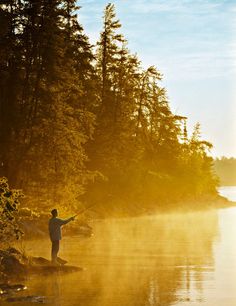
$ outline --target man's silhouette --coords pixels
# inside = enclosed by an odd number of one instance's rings
[[[59,264],[57,260],[57,255],[59,251],[60,241],[62,237],[61,232],[61,226],[66,224],[75,219],[75,217],[71,217],[67,219],[63,220],[59,218],[57,218],[58,214],[58,213],[57,209],[54,209],[51,211],[52,217],[49,221],[49,233],[52,244],[51,255],[51,259],[53,264]]]

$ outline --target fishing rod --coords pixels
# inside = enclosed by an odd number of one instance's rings
[[[72,217],[74,218],[78,216],[80,214],[81,214],[86,211],[90,209],[96,205],[94,203],[93,205],[89,205],[91,206],[85,208],[81,210],[75,215]]]

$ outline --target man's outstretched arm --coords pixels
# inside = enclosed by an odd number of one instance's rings
[[[64,219],[59,219],[60,225],[64,225],[70,222],[70,221],[74,221],[75,217],[74,215],[73,217],[71,217],[67,219],[63,220]]]

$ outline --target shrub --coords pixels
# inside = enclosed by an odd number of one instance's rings
[[[18,239],[22,236],[23,232],[21,231],[17,222],[18,208],[20,203],[20,199],[23,197],[23,193],[19,190],[10,189],[6,178],[3,176],[0,180],[0,239],[1,243],[12,241]]]

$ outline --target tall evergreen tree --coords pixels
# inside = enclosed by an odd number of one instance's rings
[[[189,139],[186,124],[186,117],[174,115],[170,108],[166,90],[161,84],[162,74],[153,66],[143,69],[136,55],[131,54],[127,46],[127,42],[120,32],[121,24],[116,17],[114,4],[108,4],[104,10],[103,27],[95,54],[76,15],[79,10],[75,0],[23,0],[5,0],[0,6],[0,176],[7,176],[11,184],[17,187],[24,187],[25,193],[50,205],[51,201],[68,202],[77,205],[78,198],[86,189],[92,197],[112,195],[113,200],[121,197],[128,203],[139,202],[144,209],[145,203],[164,203],[166,199],[170,200],[215,193],[216,180],[212,171],[212,161],[207,150],[212,147],[208,142],[201,140],[198,125]],[[106,180],[86,186],[87,182],[99,171]]]
[[[14,26],[12,42],[7,44],[8,47],[17,46],[18,50],[13,51],[13,59],[6,59],[6,68],[8,76],[8,84],[2,84],[2,92],[5,85],[8,91],[1,99],[2,106],[1,110],[2,122],[5,132],[1,139],[8,139],[7,153],[2,152],[2,165],[10,165],[7,170],[4,166],[1,172],[17,185],[23,185],[27,191],[37,190],[37,194],[42,189],[41,195],[53,195],[57,200],[59,194],[62,199],[62,190],[73,190],[72,195],[77,190],[75,197],[82,191],[86,175],[84,163],[86,159],[84,144],[91,136],[93,128],[94,117],[90,110],[94,91],[91,90],[94,79],[94,70],[92,64],[93,55],[87,37],[83,34],[83,29],[77,20],[75,1],[25,1],[14,6],[17,14],[12,14],[10,7],[4,7],[3,12],[13,17],[11,22]],[[9,69],[8,61],[14,60],[14,70]],[[8,39],[10,29],[5,31],[3,38]],[[13,18],[17,15],[17,23]],[[17,53],[17,63],[14,57]],[[17,91],[12,90],[16,87]]]

